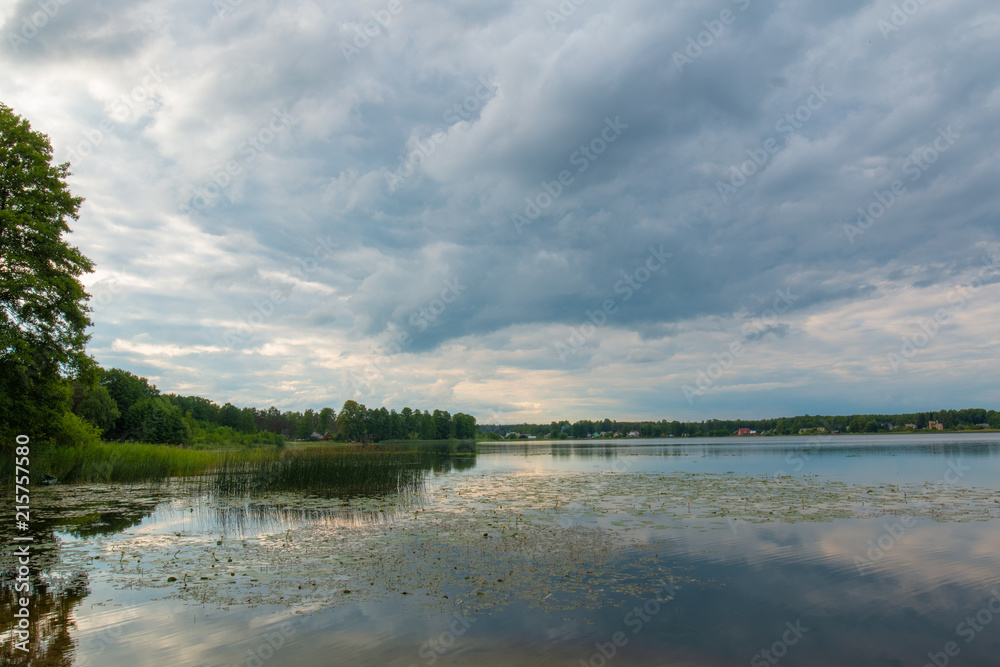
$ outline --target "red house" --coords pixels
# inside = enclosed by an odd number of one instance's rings
[[[739,428],[738,433],[739,436],[749,436],[751,433],[751,429],[749,428]]]

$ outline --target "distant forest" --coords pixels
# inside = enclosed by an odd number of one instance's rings
[[[352,400],[346,401],[338,414],[332,407],[299,411],[282,411],[273,406],[266,409],[236,406],[228,402],[221,406],[206,398],[162,393],[145,378],[120,369],[99,369],[97,384],[91,385],[71,381],[71,409],[74,416],[84,423],[72,431],[83,440],[91,440],[98,436],[105,440],[146,442],[169,444],[227,444],[244,445],[265,444],[282,445],[287,440],[321,439],[358,442],[394,439],[468,439],[476,437],[476,419],[470,415],[439,410],[423,411],[406,407],[400,412],[384,408],[370,409]]]
[[[931,421],[938,422],[947,430],[981,430],[987,428],[1000,429],[1000,411],[978,409],[970,409],[900,414],[864,414],[833,416],[814,415],[754,420],[710,420],[698,422],[661,421],[617,421],[609,419],[595,421],[583,420],[572,423],[565,421],[537,424],[480,425],[478,430],[489,438],[500,439],[514,433],[551,439],[584,438],[598,436],[602,433],[607,437],[625,437],[631,432],[637,432],[642,437],[720,437],[736,435],[741,428],[748,428],[761,435],[791,435],[805,432],[850,433],[874,433],[905,429],[908,423],[919,429],[927,429]]]
[[[698,422],[589,420],[552,422],[547,424],[478,425],[474,416],[440,410],[370,408],[348,399],[339,412],[330,407],[299,412],[236,406],[228,402],[221,406],[204,397],[163,394],[147,379],[120,369],[99,369],[97,384],[89,385],[70,380],[72,414],[80,423],[67,431],[81,441],[97,439],[175,444],[226,445],[282,445],[285,441],[318,439],[357,442],[409,439],[503,439],[514,433],[552,439],[599,437],[625,437],[634,432],[641,437],[718,437],[736,435],[740,429],[749,429],[760,435],[790,435],[802,433],[873,433],[911,428],[926,429],[935,421],[948,430],[1000,429],[1000,411],[981,409],[948,410],[902,414],[869,414],[838,416],[809,415],[763,420],[710,420]]]

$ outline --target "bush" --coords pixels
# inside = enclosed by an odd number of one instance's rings
[[[52,443],[57,446],[68,447],[78,447],[100,443],[101,430],[95,426],[85,421],[75,414],[68,411],[61,416],[56,431],[52,439]]]

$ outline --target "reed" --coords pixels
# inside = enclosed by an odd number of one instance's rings
[[[434,463],[434,454],[425,452],[385,450],[371,446],[334,448],[319,446],[286,451],[260,450],[225,455],[215,472],[214,489],[219,495],[257,495],[282,491],[302,491],[351,495],[378,495],[418,487]]]
[[[56,478],[62,483],[97,482],[118,483],[160,482],[173,477],[187,477],[206,473],[219,464],[220,456],[217,452],[196,451],[165,445],[114,443],[92,443],[74,447],[51,447],[43,449],[32,466],[32,470],[40,477],[43,472]]]

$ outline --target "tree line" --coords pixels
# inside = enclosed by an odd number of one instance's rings
[[[684,422],[664,419],[657,421],[582,420],[572,423],[565,420],[542,424],[480,425],[480,431],[487,438],[506,438],[509,434],[516,433],[551,439],[584,438],[596,436],[603,433],[611,437],[623,437],[634,431],[642,437],[722,437],[736,434],[740,428],[748,428],[760,434],[779,435],[791,435],[823,428],[826,432],[855,433],[874,433],[905,428],[908,423],[919,429],[927,429],[931,421],[939,422],[947,430],[977,430],[985,428],[1000,429],[1000,412],[979,408],[970,409],[891,414],[815,415],[753,420],[722,420],[714,419],[697,422]]]
[[[319,438],[331,440],[368,442],[392,439],[425,439],[474,438],[476,431],[475,417],[461,413],[453,415],[443,410],[424,411],[405,408],[400,412],[383,407],[370,409],[352,400],[347,400],[339,414],[331,407],[298,411],[282,411],[274,406],[264,409],[236,406],[228,402],[221,406],[205,397],[163,394],[145,378],[121,369],[97,369],[97,382],[88,386],[78,380],[66,381],[71,391],[70,412],[83,423],[75,434],[89,440],[100,435],[104,440],[150,442],[169,444],[282,444],[287,440],[309,440]]]
[[[405,407],[399,412],[394,409],[388,410],[384,407],[371,409],[352,400],[348,400],[344,404],[337,419],[338,433],[341,437],[350,441],[375,441],[399,439],[441,440],[448,439],[474,439],[478,432],[475,417],[464,413],[457,413],[453,415],[446,411],[436,409],[432,412],[417,410]]]

